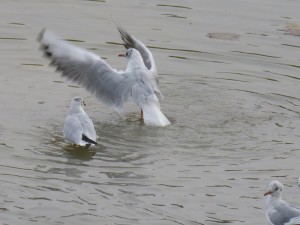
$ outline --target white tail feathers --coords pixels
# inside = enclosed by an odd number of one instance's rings
[[[158,105],[153,102],[152,102],[145,104],[142,108],[143,112],[144,122],[146,125],[157,126],[166,126],[171,124],[170,122],[161,111]]]

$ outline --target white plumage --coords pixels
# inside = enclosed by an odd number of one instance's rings
[[[64,137],[68,140],[72,142],[77,145],[84,146],[88,146],[96,144],[96,134],[93,123],[86,113],[85,112],[82,107],[84,103],[83,99],[80,97],[74,97],[71,102],[70,104],[68,116],[66,117],[64,127]]]
[[[57,70],[62,72],[62,76],[85,87],[88,91],[107,104],[113,106],[117,111],[121,111],[124,103],[131,97],[134,102],[143,110],[144,119],[145,125],[162,126],[170,125],[169,121],[160,110],[160,106],[158,98],[161,94],[158,85],[158,77],[156,68],[152,54],[147,47],[138,40],[131,36],[125,31],[122,28],[118,27],[122,38],[127,48],[126,55],[128,62],[127,67],[125,71],[118,71],[114,69],[98,56],[95,54],[70,44],[49,31],[43,30],[38,39],[41,44],[46,56],[52,60],[51,64],[57,67]]]
[[[266,214],[267,220],[270,225],[293,225],[300,224],[299,221],[300,213],[300,209],[287,203],[281,199],[281,195],[283,190],[283,185],[278,181],[271,181],[269,185],[268,190],[265,194],[265,196],[268,196],[266,200]]]

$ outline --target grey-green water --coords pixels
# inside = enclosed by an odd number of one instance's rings
[[[267,224],[264,214],[264,194],[268,181],[278,179],[285,184],[284,199],[296,205],[300,200],[296,179],[299,175],[300,133],[299,105],[300,101],[300,37],[287,33],[296,34],[300,24],[299,1],[285,0],[240,1],[234,0],[169,1],[165,0],[143,1],[84,1],[80,0],[52,1],[20,1],[3,0],[0,4],[0,62],[1,66],[0,83],[1,118],[0,123],[0,225],[55,224],[159,225],[230,224]],[[145,127],[138,122],[138,108],[129,104],[125,111],[125,115],[121,117],[81,88],[61,78],[41,55],[36,38],[41,29],[45,27],[83,47],[100,55],[116,68],[121,69],[126,65],[125,60],[116,56],[125,49],[120,44],[121,40],[112,20],[111,14],[132,34],[149,46],[155,57],[160,75],[160,87],[165,99],[161,103],[162,110],[173,124],[164,128]],[[71,146],[62,138],[62,130],[70,99],[77,94],[84,97],[87,104],[86,110],[95,123],[100,145],[89,151]]]

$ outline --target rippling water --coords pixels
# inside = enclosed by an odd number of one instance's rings
[[[1,151],[0,171],[0,224],[88,224],[127,225],[138,224],[165,225],[182,224],[186,225],[205,224],[267,224],[264,214],[264,201],[263,194],[269,181],[276,178],[285,184],[284,198],[289,202],[297,204],[299,193],[295,180],[299,175],[300,128],[299,111],[300,100],[299,75],[300,70],[299,43],[300,3],[296,1],[267,0],[259,1],[214,0],[188,1],[82,1],[78,0],[58,1],[13,1],[3,0],[1,6],[0,47],[1,73],[0,77],[1,93],[0,147]],[[173,124],[165,128],[145,127],[138,122],[138,109],[130,104],[122,117],[118,115],[81,88],[62,79],[41,55],[35,37],[44,26],[69,40],[100,55],[116,68],[123,69],[127,62],[117,56],[123,49],[120,38],[110,15],[114,16],[128,31],[149,46],[156,59],[160,77],[160,87],[165,97],[160,106]],[[84,97],[87,104],[86,110],[95,123],[100,145],[89,150],[74,147],[65,142],[62,136],[62,129],[70,99],[76,95]]]

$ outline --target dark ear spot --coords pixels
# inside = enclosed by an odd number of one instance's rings
[[[52,53],[47,51],[45,51],[45,55],[48,57],[51,57],[52,55]]]

